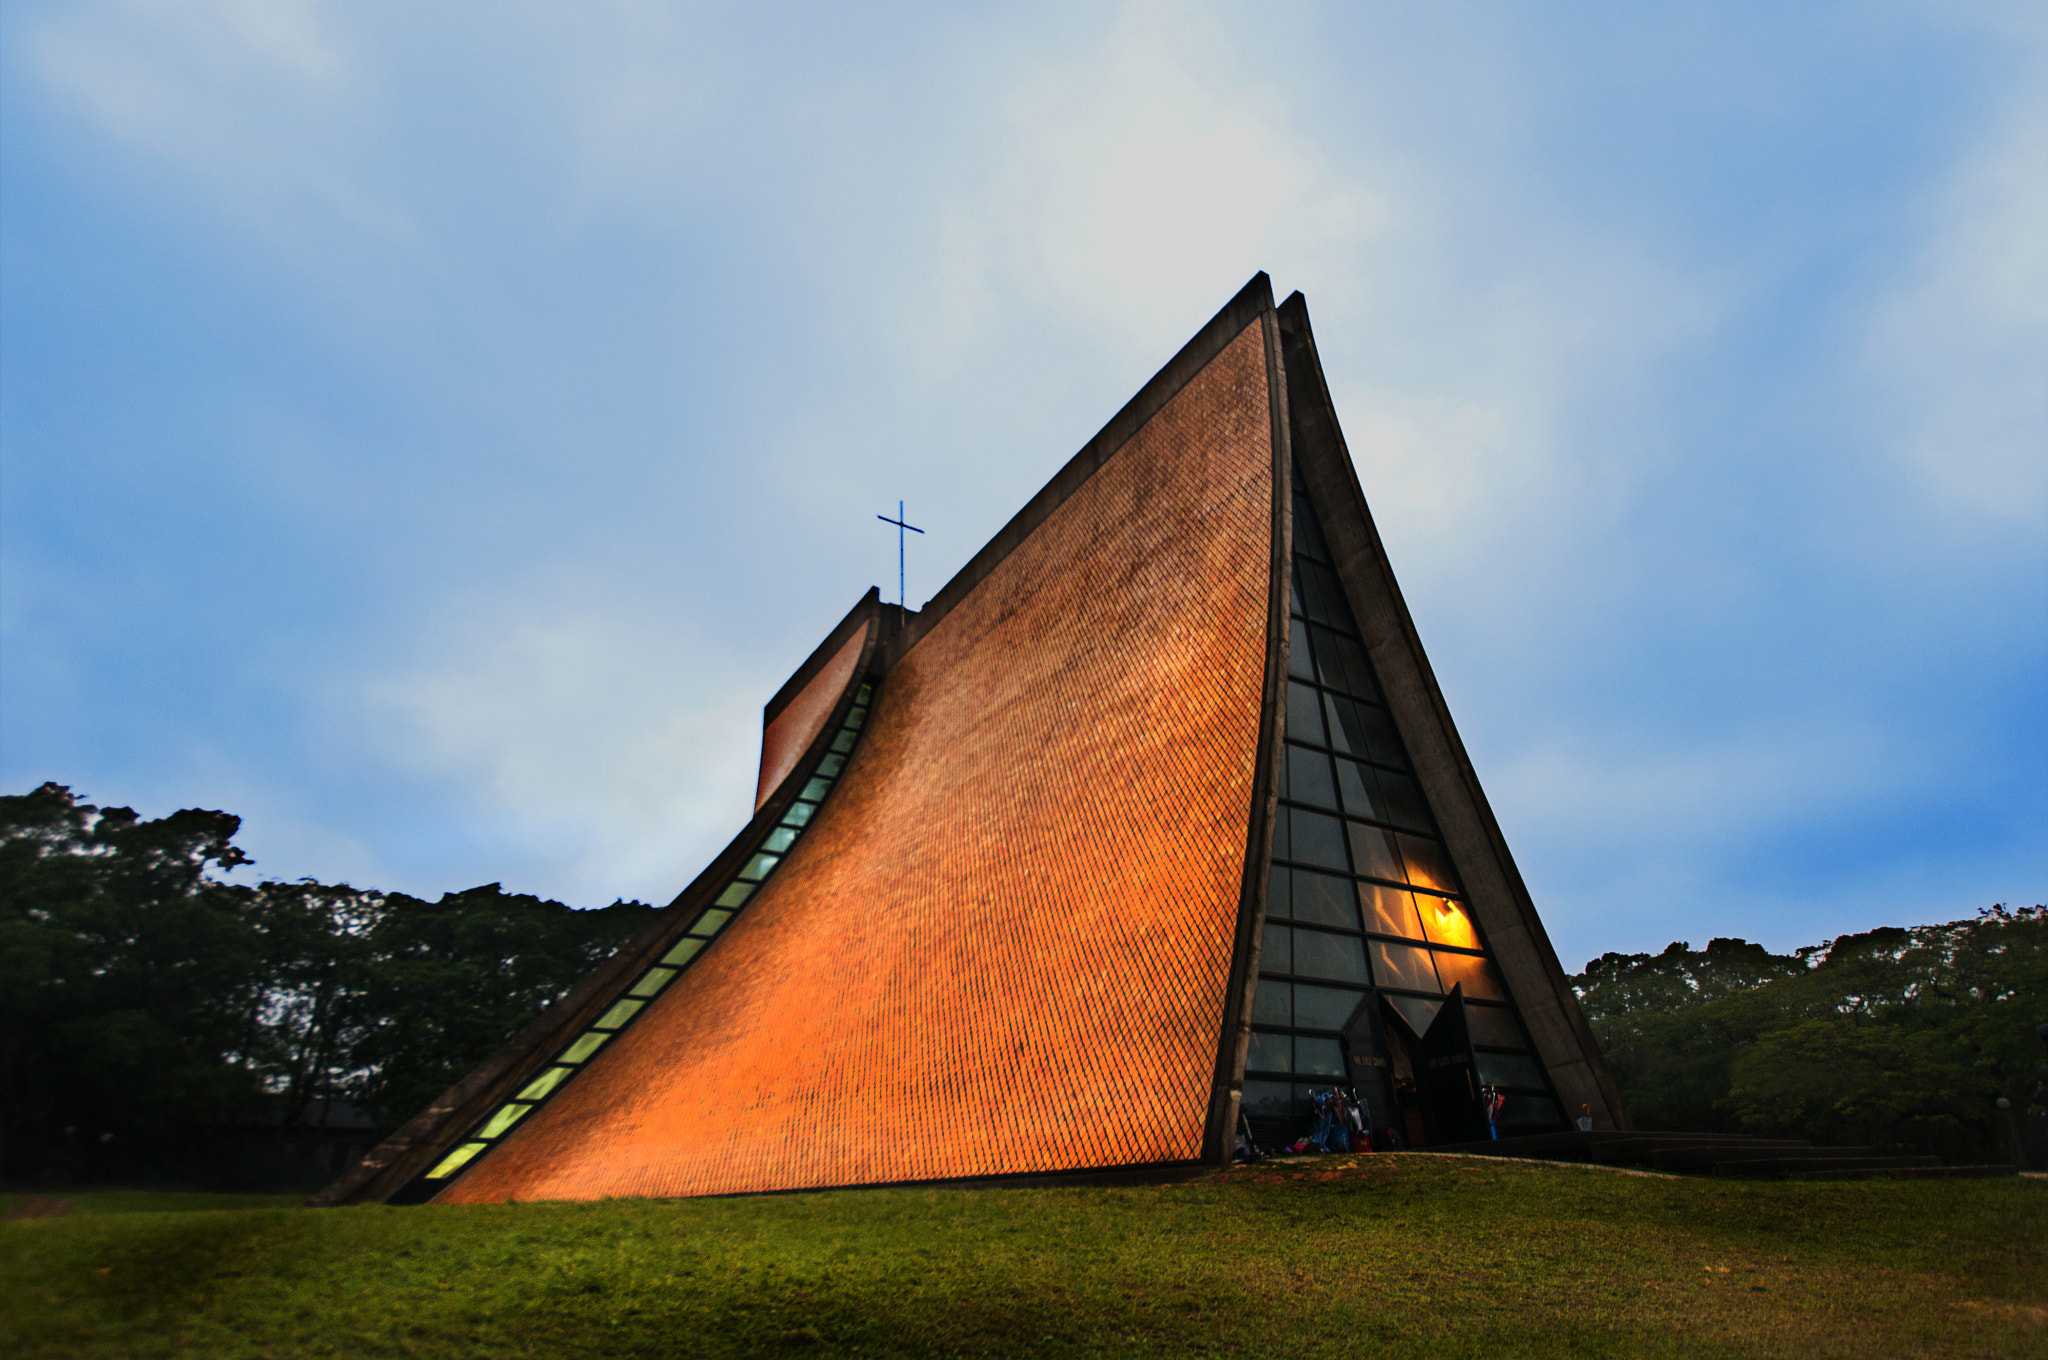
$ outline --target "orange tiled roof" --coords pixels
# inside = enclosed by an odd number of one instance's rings
[[[582,1074],[440,1196],[445,1201],[724,1193],[1163,1162],[1199,1157],[1223,1015],[1250,814],[1265,654],[1272,508],[1270,421],[1262,327],[1255,319],[896,662],[882,682],[858,752],[810,830],[726,933]]]
[[[870,626],[864,622],[837,652],[764,729],[755,807],[757,811],[794,767],[829,719],[832,709],[850,681]]]

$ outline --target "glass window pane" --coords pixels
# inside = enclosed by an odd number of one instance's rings
[[[1426,1034],[1442,1006],[1441,1001],[1404,996],[1386,996],[1386,1000],[1418,1039]]]
[[[1540,1091],[1545,1085],[1541,1069],[1531,1056],[1524,1054],[1500,1054],[1480,1052],[1475,1054],[1479,1079],[1484,1084],[1502,1086],[1535,1088]]]
[[[654,996],[677,974],[678,970],[670,967],[655,967],[648,970],[626,994],[631,997],[646,998]]]
[[[663,957],[661,961],[666,964],[679,966],[686,963],[707,944],[708,940],[701,938],[687,937],[677,942]]]
[[[1358,991],[1299,984],[1293,987],[1294,1023],[1298,1028],[1332,1030],[1343,1030],[1364,994]]]
[[[1291,1072],[1292,1040],[1290,1036],[1255,1031],[1251,1036],[1247,1059],[1247,1071]]]
[[[868,711],[866,707],[857,705],[850,711],[846,720],[846,725],[857,730],[862,726]]]
[[[1328,744],[1338,753],[1365,756],[1363,721],[1356,716],[1360,706],[1353,700],[1325,693],[1323,699],[1328,721]]]
[[[1337,818],[1300,809],[1282,809],[1290,823],[1290,857],[1298,862],[1342,870],[1347,868],[1344,852],[1342,824]]]
[[[1332,809],[1337,808],[1336,791],[1331,772],[1330,758],[1319,751],[1289,745],[1285,762],[1288,777],[1285,796],[1297,801]]]
[[[1298,1037],[1294,1041],[1295,1072],[1302,1075],[1315,1076],[1328,1076],[1341,1079],[1346,1073],[1340,1041],[1334,1039]]]
[[[1366,929],[1371,932],[1394,935],[1410,939],[1424,939],[1411,894],[1405,889],[1370,883],[1360,883],[1357,888],[1365,914]]]
[[[738,874],[739,879],[757,881],[765,878],[779,862],[780,856],[766,853],[756,853]]]
[[[1395,988],[1433,993],[1441,991],[1428,951],[1410,946],[1375,940],[1370,942],[1374,960],[1374,972],[1377,985],[1383,988]]]
[[[537,1102],[549,1094],[573,1073],[573,1068],[559,1065],[547,1068],[516,1095],[518,1100],[530,1102]]]
[[[752,883],[736,882],[727,886],[715,900],[714,905],[723,908],[736,908],[745,903],[759,885]]]
[[[1254,1023],[1286,1026],[1292,1024],[1292,1011],[1289,983],[1261,979],[1255,992]]]
[[[839,754],[828,754],[821,761],[816,772],[821,776],[830,777],[837,776],[842,770],[846,760],[846,756]]]
[[[1291,897],[1289,891],[1289,869],[1272,865],[1269,869],[1267,911],[1269,916],[1288,920],[1292,915]]]
[[[1362,698],[1377,699],[1380,692],[1372,677],[1370,666],[1361,647],[1354,637],[1338,633],[1322,627],[1313,627],[1311,631],[1319,678],[1325,686]]]
[[[1407,776],[1381,770],[1374,772],[1382,815],[1380,819],[1400,827],[1428,832],[1435,828],[1418,784]]]
[[[1293,870],[1294,920],[1357,930],[1359,922],[1354,902],[1354,892],[1350,881],[1304,870]]]
[[[1437,970],[1441,977],[1444,990],[1448,991],[1454,986],[1462,982],[1465,996],[1496,1000],[1506,1000],[1497,979],[1487,960],[1475,956],[1454,954],[1438,951],[1435,956]]]
[[[1467,1012],[1471,1038],[1475,1044],[1516,1048],[1526,1047],[1525,1041],[1511,1012],[1505,1008],[1471,1005]]]
[[[1374,799],[1376,785],[1368,768],[1340,758],[1334,762],[1344,810],[1351,815],[1381,821],[1381,815]]]
[[[1282,1118],[1292,1116],[1295,1112],[1292,1088],[1288,1083],[1246,1080],[1242,1089],[1242,1110],[1253,1118]]]
[[[1290,620],[1289,677],[1311,682],[1314,678],[1313,661],[1309,646],[1307,625],[1300,620]]]
[[[715,935],[734,914],[731,910],[710,909],[706,911],[691,925],[689,933],[706,938]]]
[[[489,1145],[481,1141],[465,1143],[454,1150],[428,1173],[427,1179],[443,1179],[453,1174]]]
[[[1294,972],[1299,975],[1354,982],[1364,985],[1369,982],[1362,942],[1357,938],[1304,930],[1294,932]]]
[[[870,705],[873,685],[863,683],[856,696],[856,705]]]
[[[1321,717],[1321,706],[1316,689],[1297,681],[1290,681],[1288,687],[1288,706],[1286,724],[1286,734],[1290,739],[1316,745],[1326,744]]]
[[[1296,552],[1320,561],[1329,562],[1330,556],[1321,534],[1319,525],[1306,497],[1298,491],[1292,496],[1293,524],[1293,547]]]
[[[500,1108],[483,1127],[478,1130],[476,1136],[485,1139],[494,1139],[506,1132],[533,1107],[529,1104],[513,1102]]]
[[[762,847],[765,851],[778,852],[786,851],[795,842],[798,833],[796,828],[779,826],[770,832]]]
[[[817,805],[813,803],[797,802],[792,805],[781,820],[784,825],[799,827],[806,826],[817,810]]]
[[[1298,617],[1304,615],[1304,608],[1300,585],[1300,575],[1298,569],[1289,572],[1290,606],[1291,615]]]
[[[1555,1102],[1546,1096],[1511,1095],[1507,1099],[1500,1116],[1500,1122],[1510,1124],[1561,1125],[1565,1122]]]
[[[593,1023],[593,1028],[610,1030],[614,1030],[625,1024],[646,1004],[643,1000],[621,999],[613,1004],[600,1018]]]
[[[1348,824],[1349,839],[1357,873],[1364,876],[1389,879],[1398,882],[1404,878],[1399,858],[1392,840],[1393,833],[1365,824],[1353,822]]]
[[[558,1061],[571,1064],[577,1064],[587,1060],[613,1036],[608,1032],[591,1031],[584,1034],[575,1041],[559,1056]]]
[[[831,787],[831,779],[813,777],[808,781],[800,793],[800,798],[814,802],[822,802]]]
[[[1300,580],[1306,615],[1314,622],[1348,629],[1350,625],[1349,611],[1336,577],[1328,568],[1305,559],[1296,563],[1296,576]]]
[[[834,752],[845,753],[851,750],[857,738],[857,734],[850,730],[842,729],[835,737],[829,749]]]
[[[1427,938],[1434,944],[1476,949],[1481,947],[1477,934],[1464,905],[1456,900],[1417,893],[1415,900]]]
[[[1263,930],[1260,960],[1260,968],[1264,971],[1279,973],[1293,973],[1292,930],[1288,927],[1269,922]]]
[[[1398,842],[1406,867],[1406,881],[1418,887],[1430,888],[1456,895],[1458,888],[1447,857],[1438,842],[1400,833],[1395,838]]]

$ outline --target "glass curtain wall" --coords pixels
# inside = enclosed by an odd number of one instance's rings
[[[1367,1101],[1375,1130],[1391,1127],[1411,1146],[1421,1137],[1414,1096],[1420,1043],[1454,988],[1463,987],[1478,1079],[1507,1097],[1501,1123],[1557,1125],[1562,1119],[1474,923],[1361,641],[1299,476],[1295,479],[1291,651],[1285,715],[1286,740],[1259,977],[1243,1104],[1263,1142],[1291,1142],[1309,1127],[1311,1090],[1334,1085],[1353,1087]]]

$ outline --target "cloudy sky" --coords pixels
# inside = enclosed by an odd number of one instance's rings
[[[2038,5],[748,5],[9,0],[0,17],[0,780],[15,793],[48,778],[154,815],[193,805],[237,811],[260,871],[435,894],[493,880],[581,905],[669,898],[747,818],[762,703],[869,584],[894,588],[895,539],[873,514],[909,504],[911,603],[926,599],[1257,269],[1306,294],[1360,474],[1454,713],[1564,961],[1735,934],[1781,947],[2048,897],[2048,16]]]

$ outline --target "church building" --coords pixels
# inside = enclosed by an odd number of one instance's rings
[[[461,1203],[699,1195],[1222,1166],[1246,1129],[1269,1147],[1306,1133],[1318,1091],[1355,1092],[1381,1146],[1431,1147],[1570,1126],[1626,1127],[1628,1119],[1452,721],[1375,529],[1336,418],[1300,293],[1278,306],[1258,274],[919,612],[864,596],[766,705],[754,817],[645,931],[315,1201]]]

